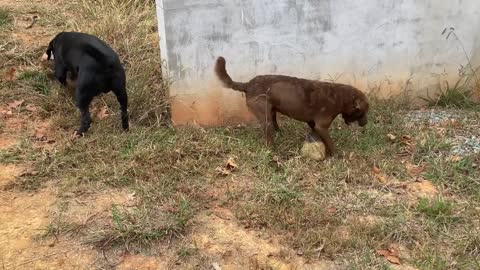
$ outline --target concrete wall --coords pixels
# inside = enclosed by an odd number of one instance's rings
[[[173,82],[171,90],[173,119],[176,124],[195,123],[208,126],[238,123],[252,119],[245,107],[242,94],[220,87],[214,76],[213,68],[216,57],[223,55],[227,60],[227,69],[235,81],[246,81],[258,74],[282,74],[313,79],[330,80],[352,84],[365,91],[375,90],[381,95],[388,95],[407,90],[421,92],[438,89],[439,78],[457,79],[460,65],[466,65],[466,58],[459,42],[452,38],[448,40],[440,34],[445,27],[455,27],[468,56],[480,62],[480,0],[242,0],[157,0],[162,56]]]

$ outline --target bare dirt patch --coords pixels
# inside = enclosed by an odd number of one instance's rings
[[[6,150],[13,147],[17,144],[17,140],[16,139],[6,135],[7,134],[0,134],[0,151],[2,150]]]
[[[123,257],[121,262],[116,269],[119,270],[138,270],[136,269],[148,270],[167,269],[167,266],[165,264],[165,260],[161,260],[160,258],[156,257],[151,257],[140,255],[132,255],[128,254]]]
[[[55,200],[55,194],[51,189],[46,189],[34,194],[5,192],[0,193],[0,224],[2,224],[0,235],[0,259],[5,269],[83,269],[87,264],[89,256],[89,252],[78,252],[82,249],[72,243],[62,241],[60,238],[57,242],[48,241],[42,241],[39,236],[43,233],[49,223],[49,214],[50,208]]]
[[[209,257],[215,260],[218,265],[222,269],[280,269],[284,270],[291,269],[335,269],[332,263],[326,262],[307,263],[302,257],[297,255],[294,251],[281,245],[277,239],[266,236],[244,229],[237,224],[232,214],[226,209],[215,211],[213,214],[200,214],[195,221],[196,225],[191,238],[200,251],[204,253]]]
[[[16,177],[20,176],[24,169],[23,167],[17,166],[12,164],[8,165],[4,165],[0,164],[0,187],[4,186],[15,180]]]
[[[121,191],[109,192],[107,191],[102,193],[86,195],[78,197],[73,200],[69,200],[68,207],[64,214],[66,219],[71,222],[83,224],[88,221],[94,219],[105,218],[111,216],[110,211],[113,205],[131,206],[135,204],[134,199],[134,194]]]

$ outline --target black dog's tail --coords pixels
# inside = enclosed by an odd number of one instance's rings
[[[222,82],[225,87],[230,88],[237,91],[246,92],[247,88],[247,84],[246,83],[234,82],[228,74],[226,70],[226,62],[225,58],[221,57],[218,57],[215,67],[215,72],[220,81]]]

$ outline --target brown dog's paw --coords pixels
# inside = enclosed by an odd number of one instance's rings
[[[334,157],[338,158],[339,159],[344,159],[346,156],[345,152],[341,151],[337,151],[334,155]]]

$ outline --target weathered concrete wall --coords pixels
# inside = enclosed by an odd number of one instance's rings
[[[227,60],[227,69],[235,81],[246,81],[258,74],[282,74],[313,79],[332,80],[352,84],[365,91],[375,90],[383,96],[409,90],[420,92],[438,87],[440,77],[453,80],[457,77],[459,67],[466,64],[466,58],[459,42],[452,38],[448,40],[440,34],[445,27],[455,27],[468,56],[480,63],[480,1],[476,0],[246,0],[157,0],[162,57],[166,61],[169,74],[174,81],[171,89],[173,121],[178,124],[193,122],[203,125],[233,124],[251,119],[245,107],[242,94],[220,87],[214,76],[213,68],[216,57],[223,55]]]

